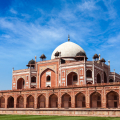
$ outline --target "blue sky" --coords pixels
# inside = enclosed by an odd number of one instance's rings
[[[35,54],[37,57],[37,61],[40,61],[39,56],[44,53],[48,60],[49,60],[54,49],[59,45],[67,41],[68,34],[70,34],[70,40],[75,43],[81,46],[86,52],[88,60],[92,60],[94,53],[101,54],[101,58],[103,57],[107,61],[106,64],[108,64],[108,60],[112,61],[111,62],[111,72],[114,68],[118,74],[120,71],[120,9],[119,4],[120,6],[120,0],[0,0],[0,89],[3,90],[11,89],[12,85],[12,68],[14,67],[15,70],[27,68],[26,65],[28,64],[29,60],[34,59]]]

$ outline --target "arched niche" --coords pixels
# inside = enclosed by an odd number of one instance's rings
[[[119,94],[117,92],[111,91],[112,92],[107,93],[106,98],[106,103],[107,103],[106,107],[109,108],[118,108],[119,100]]]
[[[62,95],[61,103],[62,103],[61,107],[63,108],[67,108],[71,107],[71,96],[70,95],[66,93],[67,94]]]
[[[49,101],[49,107],[52,108],[57,108],[58,106],[58,99],[57,95],[53,94],[51,96],[50,94]]]
[[[7,101],[7,107],[10,108],[14,108],[14,98],[11,96],[10,96]]]
[[[97,75],[97,83],[101,83],[101,77],[99,73]]]
[[[25,82],[23,78],[19,78],[17,81],[17,89],[23,89],[25,84]]]
[[[72,85],[77,82],[78,82],[78,77],[77,73],[73,72],[70,72],[67,76],[67,86]]]
[[[45,108],[46,104],[46,100],[44,95],[40,95],[39,97],[38,95],[38,102],[37,107],[40,108]]]
[[[27,108],[34,108],[34,97],[31,95],[30,94],[27,98]]]
[[[93,108],[100,108],[101,106],[101,94],[97,92],[95,92],[91,94],[90,97],[90,107]]]
[[[0,97],[0,108],[5,108],[5,98],[4,97]]]
[[[107,76],[105,72],[104,73],[104,83],[107,83]]]
[[[75,97],[75,107],[77,108],[81,108],[86,107],[85,100],[85,95],[82,93],[78,93]]]
[[[21,96],[20,95],[17,99],[17,103],[16,107],[19,108],[24,108],[24,98]]]

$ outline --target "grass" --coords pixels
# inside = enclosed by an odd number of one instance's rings
[[[34,115],[0,115],[0,120],[120,120],[120,118],[118,117],[85,117],[79,116],[81,117],[77,116],[48,116]]]

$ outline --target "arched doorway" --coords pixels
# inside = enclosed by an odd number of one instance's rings
[[[52,94],[49,98],[49,107],[52,108],[57,108],[58,106],[58,97],[54,94]]]
[[[85,104],[85,95],[82,93],[78,93],[75,97],[75,107],[80,108],[87,106]]]
[[[104,83],[107,83],[107,76],[105,72],[104,73]]]
[[[17,81],[17,89],[23,89],[24,87],[24,85],[25,83],[23,78],[19,78]]]
[[[0,108],[5,108],[5,98],[4,97],[0,97]]]
[[[38,106],[37,104],[38,108],[45,108],[46,104],[45,105],[46,101],[45,96],[44,95],[40,95],[38,98]]]
[[[90,97],[90,107],[93,108],[97,108],[101,107],[101,94],[97,92],[95,92],[91,94]]]
[[[61,101],[62,99],[61,103],[62,103],[61,107],[66,108],[72,107],[71,106],[71,99],[70,95],[66,93],[66,94],[63,95]]]
[[[27,97],[27,108],[34,108],[34,97],[31,95]]]
[[[7,107],[10,108],[14,108],[14,99],[11,95],[8,99],[7,103],[8,103]]]
[[[97,83],[101,83],[101,77],[99,73],[97,75]]]
[[[92,78],[92,71],[91,70],[87,70],[86,73],[86,77],[88,78]]]
[[[21,96],[20,95],[17,99],[17,106],[15,107],[20,108],[24,108],[24,98]]]
[[[106,95],[106,99],[107,101],[106,100],[107,106],[107,108],[118,108],[119,100],[119,96],[117,92],[112,91],[110,92]]]
[[[110,83],[114,82],[113,79],[110,79],[109,82],[112,82]]]
[[[78,78],[77,73],[73,72],[70,72],[67,76],[67,85],[73,85],[77,83],[78,82]]]

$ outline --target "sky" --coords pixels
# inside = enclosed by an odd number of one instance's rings
[[[119,4],[120,6],[120,0],[0,0],[0,90],[8,90],[12,88],[12,67],[16,70],[28,68],[26,66],[30,60],[35,58],[35,54],[37,57],[37,61],[40,61],[40,56],[44,53],[49,61],[50,61],[52,53],[57,46],[67,41],[68,35],[69,33],[70,37],[70,41],[75,43],[81,46],[85,51],[88,57],[88,61],[92,61],[92,58],[95,53],[100,54],[102,59],[103,57],[106,61],[106,65],[110,59],[111,71],[112,73],[115,70],[118,74],[120,71],[120,9]]]

